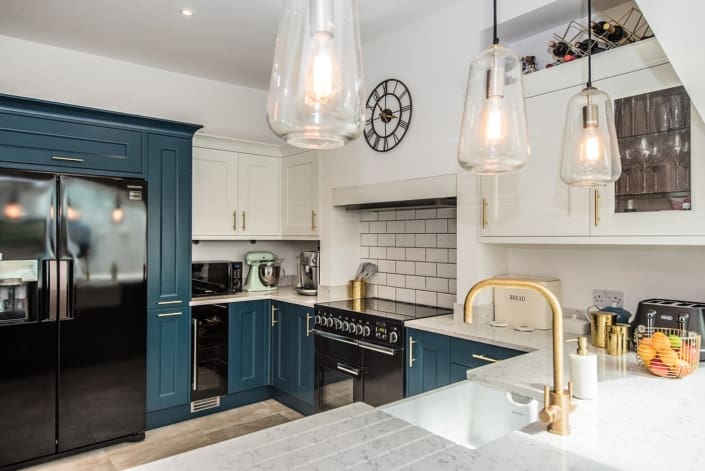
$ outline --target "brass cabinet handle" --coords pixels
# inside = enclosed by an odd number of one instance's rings
[[[594,190],[594,226],[596,227],[599,225],[600,221],[599,209],[600,195],[599,190]]]
[[[172,301],[163,301],[156,303],[159,305],[170,305],[179,304],[183,302],[182,300],[176,300]]]
[[[237,210],[234,210],[233,213],[233,229],[236,233],[237,231]]]
[[[65,161],[75,162],[80,163],[84,162],[84,159],[80,158],[71,157],[53,156],[52,155],[52,160]]]
[[[471,354],[472,358],[476,359],[493,363],[497,362],[499,360],[489,357],[479,354]]]
[[[311,229],[312,231],[316,231],[317,230],[316,219],[317,214],[315,210],[312,210],[311,213]]]
[[[171,317],[175,317],[180,316],[183,314],[180,312],[171,312],[169,313],[161,313],[156,316],[160,318]]]
[[[273,327],[280,321],[275,320],[275,312],[279,311],[278,310],[278,308],[273,305],[272,304],[271,311],[271,326]]]
[[[314,317],[307,313],[306,316],[306,336],[309,337],[312,331],[310,327],[310,320]]]
[[[484,228],[488,225],[487,218],[487,213],[488,203],[486,199],[482,197],[482,228]]]
[[[414,361],[416,361],[413,357],[413,344],[416,343],[410,335],[409,340],[409,368],[412,368],[413,366]]]
[[[242,212],[242,230],[245,231],[246,229],[246,212],[244,209]]]

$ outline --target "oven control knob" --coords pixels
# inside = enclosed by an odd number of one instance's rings
[[[371,330],[369,326],[365,326],[364,325],[362,334],[365,338],[366,337],[370,336],[371,332]]]
[[[315,324],[317,325],[321,325],[322,323],[322,317],[320,315],[316,315],[315,318]]]
[[[344,321],[343,324],[343,332],[349,332],[350,330],[351,325],[348,321]]]
[[[396,331],[392,331],[389,335],[389,339],[390,343],[394,344],[395,343],[398,341],[398,334]]]
[[[341,330],[343,324],[341,320],[339,319],[335,319],[335,329],[337,330]]]
[[[332,327],[333,323],[333,319],[329,317],[324,319],[324,325],[328,327]]]
[[[362,335],[363,333],[363,326],[360,324],[358,324],[355,328],[355,333],[358,335]]]

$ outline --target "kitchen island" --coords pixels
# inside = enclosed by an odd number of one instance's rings
[[[214,469],[339,469],[482,470],[527,469],[558,470],[635,469],[701,469],[700,460],[705,457],[705,444],[700,435],[705,416],[705,369],[701,368],[686,378],[667,379],[650,376],[637,365],[633,352],[621,357],[611,357],[591,347],[599,355],[599,397],[592,401],[576,400],[577,408],[570,416],[571,436],[557,436],[546,432],[544,424],[534,423],[475,450],[468,449],[367,405],[359,403],[312,416],[290,423],[171,457],[136,468],[144,471]],[[545,332],[526,333],[521,336],[509,330],[498,331],[482,322],[468,326],[445,316],[416,322],[414,328],[425,328],[459,336],[519,348],[536,350],[521,356],[469,371],[469,379],[542,400],[543,385],[552,382],[550,336]]]

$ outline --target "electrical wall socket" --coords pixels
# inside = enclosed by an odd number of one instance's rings
[[[623,292],[621,291],[602,289],[593,289],[593,305],[600,307],[605,307],[614,306],[622,308],[623,306]]]

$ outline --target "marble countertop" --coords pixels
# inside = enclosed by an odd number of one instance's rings
[[[298,294],[294,287],[282,287],[273,291],[265,292],[243,292],[231,295],[213,296],[194,298],[188,305],[195,306],[219,303],[225,303],[262,300],[274,300],[296,304],[304,306],[312,306],[316,303],[332,301],[346,298],[328,293],[321,290],[317,296],[307,296]]]
[[[268,470],[291,469],[324,470],[339,469],[372,470],[402,469],[407,470],[499,470],[522,469],[561,470],[628,470],[665,469],[690,470],[701,469],[700,459],[705,458],[705,443],[702,439],[702,426],[705,422],[705,366],[683,379],[665,379],[650,375],[637,364],[633,353],[618,357],[608,356],[603,349],[589,348],[598,355],[598,397],[591,401],[576,400],[577,408],[570,416],[571,436],[559,436],[548,433],[543,424],[537,422],[472,451],[365,404],[358,403],[168,458],[136,468],[142,471],[163,471],[175,469],[255,469]],[[452,315],[414,321],[408,326],[527,351],[524,355],[468,371],[468,379],[543,400],[543,385],[552,382],[551,332],[539,331],[528,333],[489,326],[485,319],[468,326],[453,320]]]

